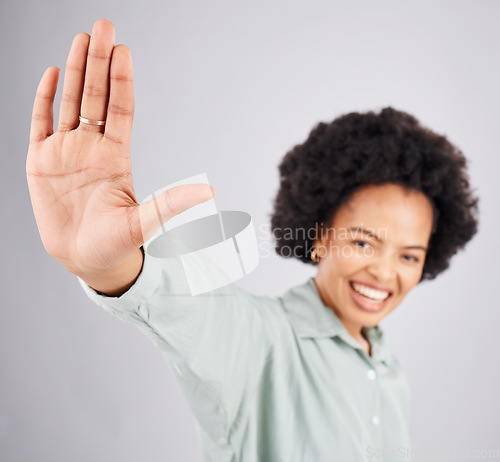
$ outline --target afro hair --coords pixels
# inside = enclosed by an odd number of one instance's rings
[[[367,185],[398,184],[406,189],[419,191],[428,198],[433,208],[433,227],[421,279],[433,279],[441,272],[448,268],[451,257],[467,243],[477,232],[478,198],[472,193],[466,168],[467,161],[462,152],[443,136],[423,127],[414,116],[388,106],[377,113],[372,111],[364,113],[353,112],[336,118],[330,123],[318,123],[303,143],[295,146],[285,155],[279,166],[280,186],[274,202],[274,210],[271,216],[271,229],[276,242],[275,249],[278,255],[297,258],[305,263],[316,264],[309,258],[316,236],[303,233],[292,233],[292,239],[286,230],[309,229],[318,230],[318,223],[330,223],[339,207],[348,201],[357,190]]]

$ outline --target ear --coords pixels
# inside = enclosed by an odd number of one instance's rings
[[[328,240],[325,235],[322,239],[318,239],[313,241],[313,252],[315,249],[315,258],[317,258],[317,263],[318,262],[325,256],[327,248],[327,244]],[[313,261],[316,261],[314,258]]]

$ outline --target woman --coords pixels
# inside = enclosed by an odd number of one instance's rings
[[[173,188],[146,204],[137,204],[132,183],[129,148],[134,106],[130,52],[124,45],[114,46],[114,28],[108,20],[96,21],[91,35],[77,34],[68,57],[58,129],[53,133],[52,106],[58,79],[58,68],[49,68],[41,79],[35,100],[27,165],[28,183],[37,224],[47,252],[78,277],[89,298],[123,320],[135,323],[161,348],[199,422],[207,461],[356,461],[365,459],[402,460],[409,452],[409,394],[406,379],[397,359],[388,350],[379,324],[421,280],[432,279],[448,267],[450,259],[477,231],[477,202],[470,189],[464,156],[446,138],[422,127],[413,116],[390,108],[364,114],[353,113],[316,126],[305,142],[291,149],[280,165],[281,182],[272,219],[277,253],[319,266],[317,275],[278,298],[250,295],[234,285],[201,297],[178,296],[187,285],[178,261],[153,258],[143,252],[142,245],[152,237],[162,222],[214,196],[209,185],[186,185]]]

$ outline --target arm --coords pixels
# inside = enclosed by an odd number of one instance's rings
[[[114,46],[114,27],[108,20],[98,20],[91,34],[79,34],[74,39],[67,62],[58,129],[53,131],[53,104],[60,70],[54,67],[47,69],[40,82],[35,99],[26,167],[28,185],[34,213],[41,239],[48,253],[79,278],[82,287],[93,301],[121,319],[135,324],[159,346],[178,371],[177,376],[200,423],[215,438],[225,434],[237,414],[242,397],[256,379],[271,344],[271,312],[260,301],[233,286],[203,296],[189,297],[178,261],[142,256],[141,246],[151,238],[162,224],[174,216],[213,197],[213,188],[204,184],[183,185],[169,189],[151,201],[140,204],[136,201],[131,174],[130,139],[134,107],[132,60],[126,45]],[[79,123],[79,114],[86,118],[107,121],[104,127]]]
[[[181,263],[175,259],[154,258],[146,253],[142,271],[136,281],[127,292],[118,297],[107,297],[99,294],[81,279],[79,281],[87,296],[95,303],[119,319],[136,325],[162,352],[199,423],[211,438],[218,441],[228,435],[240,412],[246,408],[261,377],[261,373],[273,349],[273,342],[285,324],[276,300],[266,297],[259,297],[249,294],[233,284],[203,295],[191,297]]]

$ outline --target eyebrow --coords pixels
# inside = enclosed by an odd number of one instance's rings
[[[351,227],[347,229],[349,232],[356,231],[354,232],[359,232],[364,234],[375,239],[376,241],[381,242],[381,240],[376,234],[369,230],[361,227]],[[408,249],[419,249],[424,251],[426,253],[428,249],[425,247],[417,245],[412,245],[410,246],[406,246],[403,248]]]

